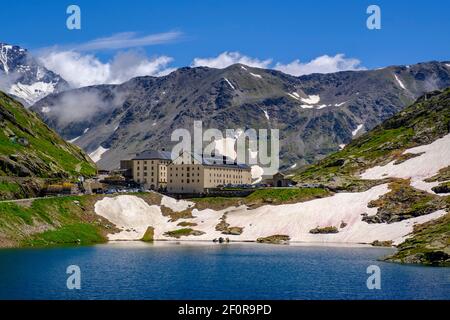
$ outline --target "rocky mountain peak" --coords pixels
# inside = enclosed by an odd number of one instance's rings
[[[69,88],[68,83],[58,75],[47,69],[38,61],[25,49],[19,46],[4,43],[0,43],[0,89],[17,98],[27,106],[31,105],[51,93],[55,93],[60,92]]]

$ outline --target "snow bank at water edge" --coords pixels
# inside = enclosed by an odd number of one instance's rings
[[[149,226],[154,228],[154,239],[159,240],[175,239],[164,236],[165,232],[180,229],[178,223],[184,221],[197,224],[191,228],[206,233],[199,236],[184,237],[180,240],[201,240],[210,241],[215,238],[227,237],[235,241],[254,241],[258,238],[278,234],[287,235],[295,242],[320,243],[371,243],[376,240],[383,241],[391,240],[396,244],[400,243],[412,232],[414,224],[429,221],[441,217],[446,212],[440,211],[427,215],[394,223],[368,224],[362,220],[362,214],[374,215],[378,209],[366,207],[369,202],[388,192],[388,185],[384,184],[361,193],[339,193],[327,198],[318,199],[301,203],[272,206],[268,205],[254,209],[250,209],[245,206],[233,207],[218,211],[210,209],[202,210],[192,209],[193,219],[181,219],[176,222],[169,222],[169,218],[162,215],[160,205],[149,205],[143,200],[135,196],[119,196],[115,198],[105,198],[95,204],[95,212],[113,223],[124,231],[109,236],[109,240],[140,240]],[[226,221],[232,227],[242,227],[244,232],[240,235],[225,235],[214,229],[225,212],[227,216]],[[339,229],[339,233],[331,234],[312,234],[308,231],[317,227],[328,227],[333,226]],[[168,205],[178,210],[186,207],[186,202],[176,202],[167,197],[161,202],[164,206]]]
[[[106,197],[95,204],[95,212],[99,215],[105,218],[117,226],[118,228],[124,230],[118,233],[109,235],[109,240],[138,240],[142,238],[149,226],[153,226],[155,228],[155,232],[163,230],[171,225],[168,221],[167,217],[163,216],[159,205],[155,205],[149,206],[145,201],[138,197],[134,196],[118,196],[120,197],[110,198]],[[161,237],[161,233],[156,236]]]
[[[381,179],[389,177],[394,178],[400,178],[407,179],[411,178],[411,186],[432,193],[431,188],[437,185],[439,183],[427,183],[424,180],[437,174],[440,169],[450,166],[450,133],[442,138],[437,140],[430,144],[417,147],[405,150],[403,154],[411,153],[412,154],[422,154],[396,165],[395,165],[393,161],[384,166],[378,166],[371,168],[364,172],[361,176],[362,179]]]

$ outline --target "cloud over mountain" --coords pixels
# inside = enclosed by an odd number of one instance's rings
[[[203,66],[222,69],[234,64],[239,63],[253,67],[262,68],[267,68],[272,64],[272,59],[261,60],[259,59],[246,56],[238,52],[227,52],[227,51],[220,54],[216,57],[202,58],[195,58],[192,63],[192,66],[195,67]]]
[[[316,58],[308,62],[304,63],[297,59],[287,64],[277,63],[274,68],[275,69],[291,75],[297,76],[315,73],[332,73],[341,71],[356,70],[363,70],[367,69],[361,66],[361,61],[357,59],[353,58],[346,58],[344,54],[336,54],[335,56],[323,55]]]
[[[143,51],[138,50],[120,51],[109,61],[103,62],[93,54],[86,54],[75,51],[48,51],[39,57],[40,62],[49,69],[62,76],[72,86],[77,88],[80,87],[101,84],[117,84],[122,83],[134,77],[147,75],[156,76],[165,75],[174,69],[168,68],[168,64],[172,62],[172,58],[165,56],[148,57]]]

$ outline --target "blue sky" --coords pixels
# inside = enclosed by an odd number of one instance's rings
[[[287,64],[297,59],[304,64],[322,55],[334,56],[341,52],[345,57],[358,59],[362,67],[373,68],[398,64],[408,64],[432,60],[450,60],[450,21],[448,17],[450,10],[450,2],[445,0],[411,1],[401,0],[391,1],[319,1],[282,0],[212,1],[203,0],[193,1],[145,1],[141,0],[115,1],[92,0],[62,1],[37,0],[33,1],[8,1],[7,14],[2,14],[2,26],[0,30],[0,41],[17,44],[33,50],[56,45],[63,48],[80,45],[98,38],[107,37],[126,32],[135,32],[133,39],[155,34],[175,33],[174,39],[155,45],[143,46],[140,52],[149,57],[165,56],[171,58],[170,67],[190,65],[195,58],[215,57],[224,52],[235,52],[259,60],[271,59],[273,64]],[[70,31],[65,27],[66,9],[69,4],[78,4],[82,12],[82,29]],[[368,30],[366,26],[366,8],[371,4],[380,5],[382,16],[382,30]],[[113,58],[118,51],[138,48],[104,49],[84,50],[83,54],[92,54],[103,62]]]

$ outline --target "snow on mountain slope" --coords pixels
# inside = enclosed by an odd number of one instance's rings
[[[16,97],[27,106],[31,105],[50,94],[60,92],[69,88],[67,82],[58,75],[47,69],[31,56],[27,50],[17,46],[0,43],[0,90],[8,93]]]
[[[431,187],[432,188],[439,184],[438,182],[428,183],[424,181],[424,180],[433,176],[438,173],[440,169],[450,166],[450,134],[449,134],[427,145],[424,145],[409,149],[403,152],[403,154],[417,154],[418,156],[396,165],[394,160],[393,161],[384,166],[378,166],[371,168],[364,172],[361,176],[362,179],[381,179],[389,177],[396,178],[411,179],[411,186],[432,193]]]
[[[53,93],[55,90],[56,83],[50,82],[52,83],[48,83],[40,81],[34,83],[30,85],[23,84],[20,82],[12,85],[8,92],[9,93],[21,99],[30,105],[51,93]]]
[[[95,151],[89,154],[89,156],[95,163],[99,162],[102,158],[103,154],[109,150],[109,149],[104,148],[101,146],[99,146]]]

